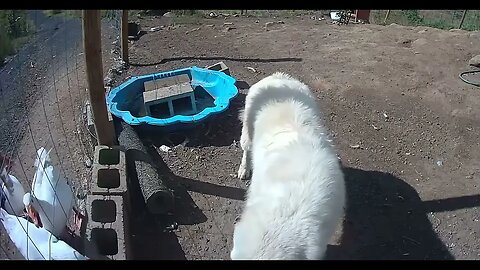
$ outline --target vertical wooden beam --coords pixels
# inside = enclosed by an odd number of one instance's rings
[[[83,38],[88,86],[90,102],[93,115],[98,144],[110,146],[114,145],[114,130],[113,123],[109,121],[105,97],[105,89],[103,81],[103,68],[102,59],[101,36],[101,15],[99,10],[83,10]]]
[[[464,10],[463,15],[462,13],[462,17],[460,23],[458,27],[458,29],[461,29],[465,18],[466,16],[467,10]]]
[[[128,10],[124,10],[122,11],[121,28],[121,44],[122,58],[125,63],[129,63],[128,46]]]

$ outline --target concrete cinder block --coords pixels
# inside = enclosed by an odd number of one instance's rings
[[[159,89],[146,92],[143,93],[144,98],[145,110],[148,115],[152,115],[152,107],[162,104],[167,106],[163,106],[165,109],[168,108],[168,113],[169,117],[173,116],[176,114],[182,114],[196,113],[197,109],[196,107],[194,91],[190,83],[186,82],[187,83],[183,83],[165,87]],[[178,106],[178,105],[182,98],[184,102],[184,106]],[[162,113],[167,115],[166,110]],[[184,101],[189,100],[186,102]]]
[[[93,164],[92,177],[91,194],[96,195],[119,195],[123,196],[127,195],[127,179],[125,153],[118,148],[100,145],[95,147],[95,150]]]
[[[144,84],[144,92],[153,91],[162,88],[181,84],[190,83],[190,77],[186,74],[182,74],[178,75],[169,77],[147,81]]]
[[[210,66],[205,67],[208,69],[222,72],[228,75],[230,75],[230,73],[229,69],[223,61],[222,61]]]
[[[93,259],[100,259],[123,260],[128,259],[128,221],[126,220],[127,210],[124,204],[124,200],[122,196],[89,195],[87,198],[87,226],[85,232],[85,251],[88,256]]]

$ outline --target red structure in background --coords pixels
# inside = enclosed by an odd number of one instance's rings
[[[354,15],[355,13],[355,19],[358,20],[362,20],[368,23],[369,23],[370,10],[355,10]]]

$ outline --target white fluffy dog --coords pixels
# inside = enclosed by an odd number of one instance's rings
[[[278,72],[259,81],[251,87],[245,101],[245,109],[240,116],[243,121],[241,144],[243,151],[242,161],[238,173],[239,178],[246,179],[253,172],[242,216],[235,226],[233,241],[233,248],[230,255],[232,259],[323,259],[327,245],[344,213],[345,197],[344,177],[336,154],[325,136],[317,103],[308,86],[286,74]]]

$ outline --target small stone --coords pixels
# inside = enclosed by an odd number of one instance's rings
[[[91,168],[92,164],[92,162],[90,158],[86,157],[85,160],[85,165],[87,168]]]
[[[474,56],[474,57],[470,59],[469,64],[470,66],[479,67],[480,69],[480,55],[478,55]]]
[[[172,18],[176,16],[171,12],[167,12],[163,14],[164,17],[168,17]]]

